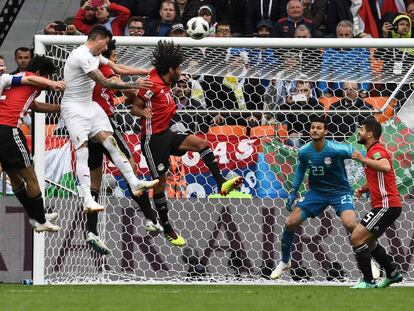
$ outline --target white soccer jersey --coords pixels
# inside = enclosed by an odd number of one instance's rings
[[[14,76],[9,74],[4,74],[0,76],[0,96],[2,93],[4,91],[2,90],[11,86],[12,80]]]
[[[99,64],[107,64],[109,60],[100,55],[95,57],[86,46],[82,45],[74,50],[69,56],[64,67],[64,79],[66,82],[66,87],[62,101],[61,106],[73,106],[89,104],[92,100],[92,94],[95,83],[87,74],[93,70],[98,69]]]

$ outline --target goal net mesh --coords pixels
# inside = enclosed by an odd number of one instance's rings
[[[177,282],[239,282],[268,283],[271,270],[280,259],[280,239],[287,212],[284,207],[284,200],[291,189],[299,147],[309,141],[308,129],[312,115],[326,115],[329,119],[329,138],[352,144],[361,149],[356,142],[357,123],[363,118],[374,114],[383,124],[383,142],[392,154],[398,185],[405,207],[398,221],[388,229],[380,241],[391,254],[400,271],[406,274],[405,281],[413,282],[412,256],[414,212],[410,208],[413,190],[414,124],[412,117],[412,74],[400,85],[403,77],[413,65],[414,49],[358,48],[229,48],[207,48],[184,46],[185,60],[182,79],[173,89],[178,109],[172,129],[188,131],[208,140],[225,177],[241,174],[245,179],[240,192],[228,198],[217,198],[217,186],[197,153],[189,152],[181,158],[172,157],[166,193],[169,199],[169,216],[175,228],[187,241],[186,248],[172,247],[163,236],[145,233],[143,215],[126,190],[126,184],[113,164],[104,159],[100,202],[107,208],[99,216],[99,235],[111,250],[108,256],[100,256],[85,242],[86,222],[77,193],[73,150],[63,123],[57,115],[46,116],[46,203],[49,211],[59,212],[58,225],[63,228],[57,233],[45,235],[45,279],[51,283],[148,282],[172,281]],[[308,282],[331,282],[336,283],[354,281],[360,277],[348,235],[332,208],[328,207],[320,216],[306,221],[297,231],[292,252],[292,269],[277,283]],[[140,122],[129,113],[122,93],[117,92],[117,118],[135,160],[139,177],[150,176],[140,149]],[[155,43],[148,46],[117,45],[118,63],[150,69]],[[46,45],[46,54],[59,68],[53,79],[62,79],[65,62],[69,54],[77,45]],[[349,160],[347,166],[349,181],[355,188],[364,183],[363,167]],[[355,202],[360,218],[371,208],[366,198]],[[62,94],[48,92],[45,100],[50,103],[59,104]],[[122,77],[129,80],[137,77]]]

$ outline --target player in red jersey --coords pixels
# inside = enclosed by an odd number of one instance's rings
[[[55,113],[61,111],[59,106],[36,102],[35,99],[46,86],[40,87],[29,85],[21,85],[19,86],[10,86],[5,88],[0,99],[0,162],[3,168],[7,173],[10,179],[13,191],[25,209],[29,217],[31,224],[36,232],[50,231],[53,232],[57,231],[61,228],[49,222],[57,217],[57,213],[47,214],[45,216],[44,204],[37,178],[34,170],[30,153],[28,149],[25,137],[19,127],[21,123],[21,117],[30,109],[38,112]],[[26,77],[33,76],[43,76],[43,79],[55,71],[55,67],[52,61],[45,57],[35,56],[28,65],[27,71],[21,74]],[[48,82],[50,86],[61,86],[54,89],[64,90],[64,82],[55,83]]]
[[[401,282],[403,278],[401,274],[395,269],[390,257],[382,246],[378,243],[378,239],[390,225],[394,223],[401,213],[402,207],[399,193],[396,185],[391,156],[379,141],[382,131],[381,125],[375,118],[371,117],[362,121],[359,131],[359,138],[358,143],[363,144],[367,150],[367,154],[365,158],[359,151],[353,151],[352,158],[360,162],[364,165],[367,183],[360,188],[356,190],[355,195],[359,197],[366,192],[370,192],[372,209],[360,222],[352,233],[351,240],[358,264],[364,279],[352,288],[373,288],[377,287],[384,288],[394,283]],[[382,282],[377,285],[373,279],[370,262],[371,256],[379,263],[386,273],[386,277]],[[368,250],[368,245],[370,245],[371,250]]]
[[[113,89],[103,87],[101,84],[96,84],[93,91],[92,100],[98,103],[103,109],[109,118],[113,131],[113,136],[119,148],[129,161],[136,176],[135,162],[127,143],[124,141],[122,131],[114,117],[115,108],[114,101],[115,93]],[[89,156],[88,161],[88,165],[91,171],[91,193],[95,200],[98,201],[102,177],[102,163],[104,154],[111,160],[109,152],[99,143],[90,140],[88,143]],[[162,232],[163,228],[157,221],[155,211],[151,208],[148,193],[144,192],[141,196],[135,196],[127,183],[127,185],[132,197],[142,211],[146,219],[145,227],[147,231],[154,232]],[[94,250],[101,254],[109,254],[109,249],[99,237],[97,230],[98,215],[96,212],[86,213],[87,221],[87,234],[86,241],[92,246]],[[109,42],[107,50],[101,54],[111,61],[117,64],[117,58],[115,40]],[[106,78],[113,80],[120,80],[120,77],[107,65],[101,64],[98,68]],[[148,70],[142,69],[141,74],[148,74]],[[123,90],[124,94],[127,95],[128,90]],[[138,68],[133,68],[136,73]]]
[[[225,195],[240,186],[243,181],[242,177],[238,176],[226,181],[221,174],[213,153],[206,140],[191,134],[171,131],[170,126],[171,120],[176,111],[176,104],[171,92],[171,86],[179,80],[181,72],[181,65],[183,58],[180,46],[175,46],[173,42],[159,41],[153,55],[152,65],[156,68],[150,71],[149,78],[154,84],[149,90],[140,89],[134,102],[131,113],[141,117],[141,127],[142,131],[141,142],[141,147],[152,176],[160,180],[159,184],[154,187],[154,202],[164,229],[165,238],[174,245],[179,246],[185,245],[185,239],[176,233],[169,222],[167,200],[165,193],[166,181],[166,174],[168,170],[170,155],[181,156],[188,151],[199,152],[202,159],[211,172],[217,183],[221,193]]]

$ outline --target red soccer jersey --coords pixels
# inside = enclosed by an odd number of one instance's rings
[[[96,84],[93,90],[92,100],[98,103],[103,109],[108,116],[113,116],[115,111],[114,106],[114,101],[115,93],[113,89],[104,88],[101,84],[97,83]],[[113,76],[117,76],[113,70],[107,65],[101,64],[98,68],[107,79]]]
[[[9,126],[14,127],[20,127],[21,123],[21,118],[24,116],[36,97],[39,95],[42,90],[42,88],[29,85],[20,85],[18,86],[14,86],[4,89],[1,95],[0,100],[0,124]],[[20,74],[28,76],[36,74],[29,72],[23,72]]]
[[[176,104],[171,92],[170,86],[166,84],[158,74],[155,68],[149,73],[149,78],[153,83],[152,89],[140,89],[138,92],[138,96],[142,98],[145,102],[146,107],[151,108],[152,112],[152,118],[141,117],[141,130],[144,135],[149,135],[159,133],[169,128],[170,122],[176,111]]]
[[[371,202],[372,208],[393,207],[400,207],[402,206],[399,193],[397,189],[395,178],[394,170],[392,166],[392,160],[390,155],[382,144],[377,142],[371,145],[367,151],[367,157],[371,159],[378,160],[384,158],[391,164],[391,170],[387,172],[382,172],[365,166],[365,172],[371,197]]]

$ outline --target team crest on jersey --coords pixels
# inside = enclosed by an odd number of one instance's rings
[[[324,159],[324,163],[327,165],[331,165],[332,163],[332,159],[329,157],[325,157]]]
[[[380,152],[375,152],[377,153],[374,153],[373,157],[376,161],[377,160],[381,158],[381,156]]]
[[[147,90],[144,96],[145,98],[150,99],[152,98],[154,94],[151,90]]]
[[[165,92],[163,88],[160,93],[163,94],[165,94]]]
[[[165,167],[164,164],[163,165],[162,163],[158,165],[157,168],[158,171],[163,171]]]

